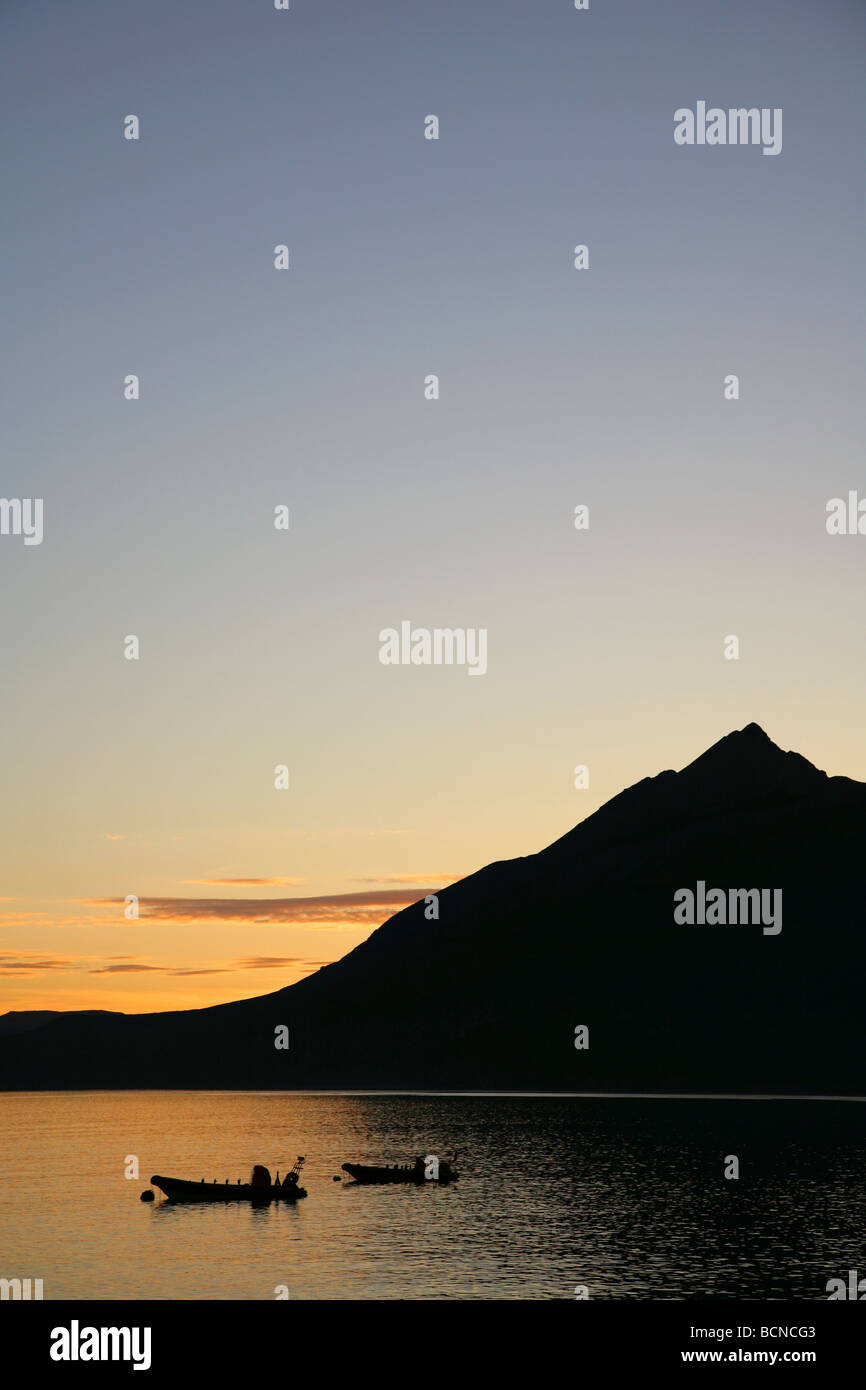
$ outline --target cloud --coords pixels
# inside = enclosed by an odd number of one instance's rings
[[[255,923],[271,923],[294,922],[317,926],[376,926],[387,916],[424,896],[426,889],[415,887],[411,889],[396,889],[292,898],[252,899],[139,897],[139,917],[153,920],[184,921],[234,920]],[[122,899],[90,899],[91,904],[122,904]]]
[[[252,877],[248,878],[238,877],[227,877],[225,878],[208,878],[185,880],[185,884],[196,885],[225,886],[303,886],[306,882],[304,878],[290,877]]]
[[[88,973],[95,975],[105,974],[150,972],[165,973],[165,967],[151,965],[135,962],[129,962],[91,968]]]
[[[265,956],[253,956],[234,960],[219,967],[182,967],[150,964],[125,958],[121,962],[92,968],[88,973],[95,975],[133,973],[159,973],[169,976],[194,976],[262,969],[302,968],[308,972],[332,963],[331,959],[311,961],[305,958]]]
[[[301,958],[287,958],[260,956],[258,957],[248,957],[235,962],[235,968],[243,970],[294,967],[302,967],[311,970],[318,969],[333,963],[331,960],[323,960],[313,961]]]
[[[165,973],[172,976],[198,976],[213,975],[221,973],[234,973],[229,967],[214,967],[212,968],[182,968],[166,970]]]
[[[76,963],[72,958],[52,957],[24,951],[13,951],[0,955],[0,976],[21,978],[48,971],[70,971],[76,969]]]
[[[115,906],[112,914],[107,913],[104,907],[98,912],[83,913],[73,917],[43,910],[24,912],[13,909],[0,910],[0,929],[12,931],[27,931],[29,940],[33,940],[41,929],[72,928],[104,928],[109,921],[118,917],[123,921],[123,909]]]
[[[393,875],[378,877],[369,877],[355,878],[353,882],[380,884],[395,883],[413,884],[411,885],[438,883],[449,883],[458,881],[461,876],[449,874],[413,874],[411,875]]]
[[[314,960],[298,957],[250,956],[224,961],[218,966],[183,966],[155,963],[133,956],[112,956],[101,960],[95,956],[55,957],[32,952],[14,951],[0,952],[0,977],[24,978],[51,971],[66,972],[85,970],[91,975],[157,974],[180,977],[214,975],[222,973],[236,973],[257,970],[274,970],[291,969],[309,973],[332,963],[332,959]]]

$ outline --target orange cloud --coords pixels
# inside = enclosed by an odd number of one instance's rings
[[[313,960],[298,957],[250,956],[221,962],[219,966],[183,966],[159,964],[135,956],[117,956],[108,958],[108,962],[95,956],[63,957],[24,951],[8,951],[0,954],[0,977],[23,979],[49,971],[66,973],[85,971],[91,975],[159,974],[169,976],[210,975],[268,969],[294,969],[308,973],[329,964],[332,960]]]
[[[126,963],[118,963],[92,968],[87,972],[94,975],[105,974],[151,972],[164,973],[165,968],[138,962],[130,962]]]
[[[238,878],[229,877],[225,878],[209,878],[186,880],[184,882],[191,885],[228,886],[300,886],[305,885],[306,880],[302,878],[290,877],[236,877]]]
[[[429,884],[438,882],[443,883],[457,882],[461,875],[441,874],[414,874],[410,875],[393,875],[377,877],[369,877],[357,878],[351,881],[376,884],[399,883],[417,885],[421,883]]]
[[[90,969],[88,973],[94,975],[150,972],[173,976],[211,975],[221,973],[232,973],[249,970],[283,968],[300,968],[308,972],[332,963],[331,961],[311,961],[305,958],[294,958],[266,956],[255,956],[235,960],[218,967],[183,967],[155,965],[127,959]]]
[[[332,963],[332,960],[323,960],[313,961],[301,958],[286,958],[260,956],[256,957],[249,957],[235,961],[233,968],[243,970],[292,967],[310,970],[322,968]]]
[[[112,916],[104,910],[105,903],[101,914],[91,913],[74,916],[62,915],[44,911],[10,911],[0,912],[0,927],[7,929],[26,929],[31,931],[37,928],[50,928],[73,927],[77,928],[104,927]],[[72,899],[71,902],[85,901]],[[122,906],[119,914],[122,919]],[[117,913],[116,904],[112,905]]]
[[[38,953],[19,951],[13,951],[0,954],[0,976],[18,978],[35,975],[45,971],[70,971],[77,968],[75,960],[67,957],[48,956]]]

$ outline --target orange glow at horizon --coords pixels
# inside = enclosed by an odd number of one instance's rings
[[[582,735],[570,722],[545,726],[530,744],[508,744],[505,730],[493,730],[485,767],[463,760],[421,788],[413,765],[387,764],[345,809],[329,788],[326,810],[305,816],[294,809],[281,821],[268,799],[241,825],[228,797],[225,823],[213,823],[203,806],[185,808],[182,822],[128,817],[107,822],[103,813],[52,821],[43,803],[32,814],[45,819],[41,836],[7,831],[8,864],[0,904],[0,1011],[106,1009],[132,1013],[194,1009],[272,993],[343,957],[402,908],[491,863],[540,851],[640,778],[684,767],[721,737],[755,719],[779,747],[796,750],[826,772],[866,781],[866,749],[848,739],[844,723],[809,724],[788,708],[774,716],[750,698],[746,710],[683,708],[674,732],[646,713],[638,729],[610,712],[607,726]],[[574,790],[572,768],[581,761],[591,762],[591,791]],[[126,916],[126,898],[138,891],[139,917]],[[403,825],[391,818],[402,797],[407,803]],[[368,804],[376,797],[378,814],[374,822]]]
[[[0,912],[0,1011],[99,1010],[139,1013],[195,1009],[271,993],[290,985],[347,954],[396,911],[423,896],[425,889],[384,889],[314,897],[243,899],[140,899],[138,918],[125,918],[126,904],[120,899],[87,899],[64,903],[62,914],[37,910],[30,904]],[[30,941],[52,939],[52,948],[41,951],[9,941],[11,932]],[[184,909],[175,916],[168,907],[174,901]],[[79,947],[83,933],[89,942],[86,953]],[[140,950],[143,930],[148,949]]]

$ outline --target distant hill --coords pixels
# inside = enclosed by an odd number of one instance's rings
[[[75,1016],[109,1016],[109,1011],[92,1010],[71,1012],[55,1011],[10,1011],[0,1017],[0,1037],[31,1031],[57,1019],[68,1019]]]
[[[583,1090],[866,1094],[864,863],[866,859],[866,785],[841,777],[829,778],[796,753],[784,753],[753,723],[725,737],[678,774],[668,770],[631,786],[541,853],[493,864],[439,892],[439,921],[426,921],[423,900],[398,913],[340,961],[272,995],[196,1011],[147,1015],[63,1014],[24,1034],[0,1036],[0,1089],[157,1087]],[[760,925],[679,925],[674,922],[674,893],[702,881],[710,888],[783,889],[782,931],[766,936]],[[289,1051],[274,1049],[274,1029],[283,1023],[291,1030]],[[576,1026],[589,1028],[589,1049],[573,1046]]]

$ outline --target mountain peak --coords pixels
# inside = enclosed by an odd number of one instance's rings
[[[862,929],[862,852],[866,837],[866,784],[824,775],[798,754],[779,749],[756,723],[727,734],[681,772],[665,771],[624,790],[547,850],[519,859],[499,861],[441,890],[441,920],[428,921],[423,898],[402,910],[337,963],[276,993],[207,1008],[137,1016],[43,1015],[44,1024],[24,1031],[0,1017],[0,1090],[126,1090],[133,1088],[377,1091],[567,1091],[863,1095],[866,1078],[862,1000],[866,937]],[[676,885],[785,891],[784,931],[769,937],[758,924],[681,928],[673,917]],[[571,1048],[576,1018],[595,1019],[592,1051]],[[273,1050],[274,1018],[292,1018],[292,1051]],[[419,1016],[425,1019],[424,1047],[413,1046]],[[804,1009],[808,1014],[810,1045],[803,1047]]]
[[[594,850],[616,838],[631,838],[647,825],[680,825],[684,819],[727,813],[742,814],[759,807],[824,796],[828,789],[836,789],[848,779],[830,778],[798,753],[781,749],[755,721],[722,737],[679,772],[669,770],[645,778],[621,792],[548,848],[555,854]]]
[[[732,732],[731,737],[747,738],[751,741],[758,743],[770,743],[772,742],[761,726],[754,722],[751,722],[741,730]]]
[[[684,769],[695,766],[704,759],[722,760],[755,757],[765,758],[786,756],[783,750],[774,743],[759,724],[751,722],[739,730],[733,730],[709,747]]]
[[[760,725],[751,722],[745,726],[726,735],[683,769],[679,776],[686,784],[699,785],[710,791],[711,786],[761,789],[769,792],[775,790],[794,795],[807,792],[826,780],[826,775],[798,753],[782,749],[772,741]]]

